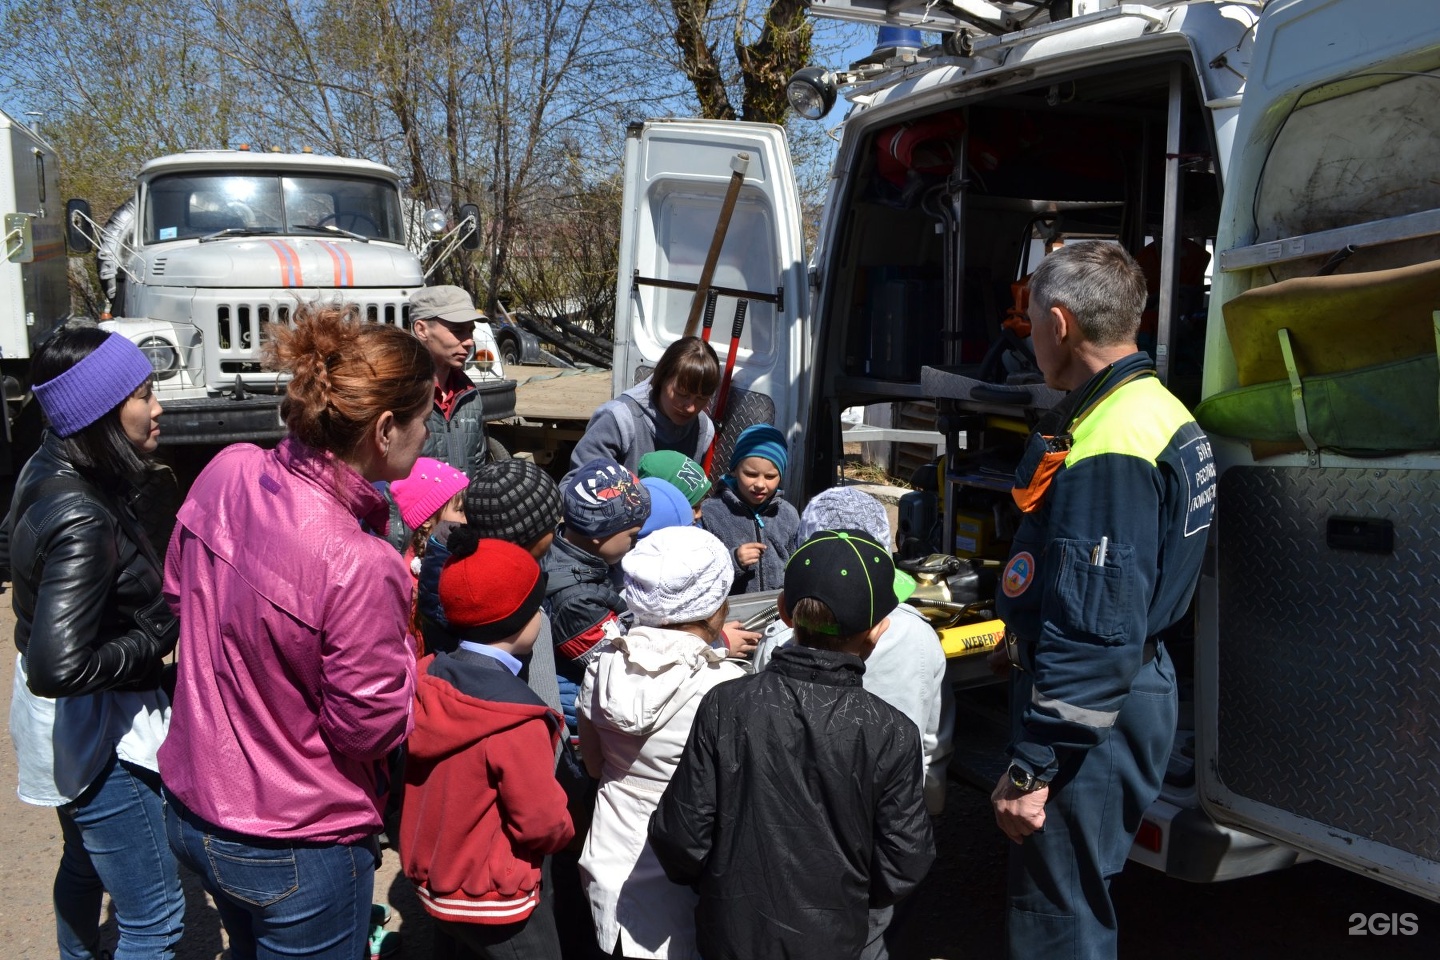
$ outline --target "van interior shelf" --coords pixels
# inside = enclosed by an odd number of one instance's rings
[[[1236,248],[1219,253],[1219,265],[1222,270],[1228,272],[1332,254],[1348,246],[1363,247],[1440,235],[1440,208],[1424,211]]]
[[[1066,394],[1041,384],[1014,385],[989,383],[968,375],[979,371],[975,366],[957,367],[942,367],[924,366],[921,370],[920,388],[923,396],[927,398],[970,401],[1008,409],[1013,412],[1025,410],[1047,410],[1055,406]]]
[[[835,379],[835,388],[838,393],[859,404],[872,397],[877,401],[890,399],[925,400],[934,396],[925,392],[922,384],[886,380],[870,377],[840,376]]]

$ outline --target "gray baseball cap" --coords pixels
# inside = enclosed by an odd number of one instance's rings
[[[409,296],[412,320],[433,319],[455,323],[477,322],[487,320],[486,316],[476,309],[470,296],[463,288],[451,285],[439,285],[420,288]]]

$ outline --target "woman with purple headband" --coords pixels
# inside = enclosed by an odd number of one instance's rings
[[[179,628],[162,594],[162,565],[128,504],[158,443],[161,408],[151,391],[152,365],[128,338],[72,323],[59,329],[35,351],[33,392],[48,422],[40,448],[21,470],[5,527],[13,588],[17,659],[10,717],[22,801],[57,809],[64,846],[53,889],[59,954],[65,960],[100,957],[99,929],[103,892],[110,893],[120,931],[116,958],[172,958],[181,935],[184,901],[175,861],[166,841],[156,754],[166,734],[170,705],[161,687],[163,660],[175,647]]]

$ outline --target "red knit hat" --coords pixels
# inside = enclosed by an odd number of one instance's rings
[[[519,633],[537,612],[544,598],[546,577],[531,554],[519,546],[497,539],[481,539],[474,553],[460,559],[451,559],[443,566],[439,582],[439,595],[446,618],[456,637],[481,643],[489,643],[506,639]]]

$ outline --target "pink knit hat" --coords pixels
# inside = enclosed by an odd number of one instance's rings
[[[466,489],[468,480],[465,474],[435,459],[421,456],[416,462],[409,476],[390,485],[390,493],[400,512],[401,518],[408,528],[415,529],[437,512],[458,493]]]

